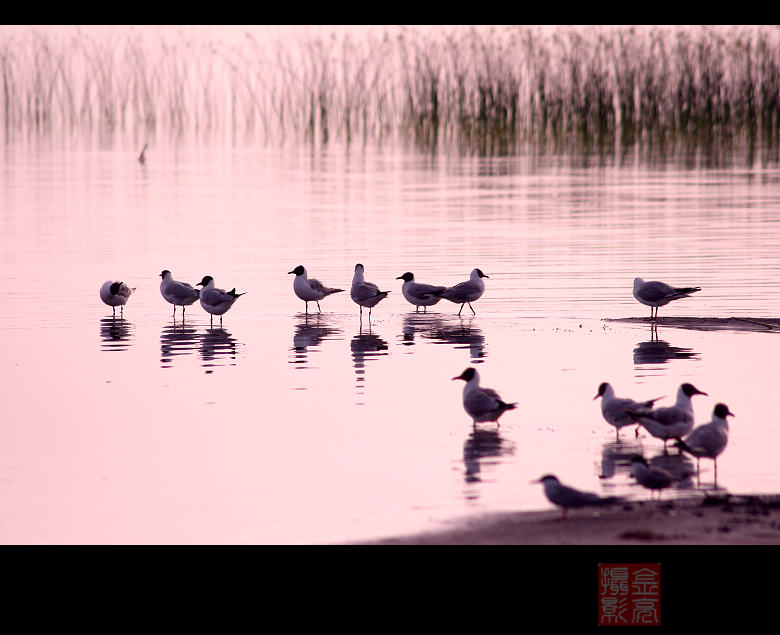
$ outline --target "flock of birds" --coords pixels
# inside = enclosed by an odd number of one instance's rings
[[[676,448],[697,458],[697,473],[701,457],[712,459],[717,476],[717,458],[727,446],[729,429],[727,416],[735,416],[724,403],[715,405],[711,422],[695,427],[691,398],[695,395],[707,395],[688,382],[679,386],[675,405],[655,408],[657,398],[641,401],[616,397],[611,384],[603,382],[594,399],[601,398],[601,411],[605,420],[614,427],[618,438],[622,427],[636,425],[635,436],[643,428],[652,436],[663,441],[665,453],[668,440],[674,440]],[[210,314],[212,323],[215,315],[222,317],[243,293],[216,288],[212,276],[205,276],[194,286],[174,279],[168,269],[160,273],[160,291],[163,298],[172,305],[182,307],[182,316],[186,308],[198,300],[204,310]],[[418,311],[445,299],[460,305],[459,316],[466,304],[476,314],[471,304],[481,297],[486,289],[482,278],[490,278],[476,267],[467,280],[450,287],[418,283],[413,273],[407,272],[395,279],[403,280],[401,289],[404,297]],[[506,412],[517,408],[517,403],[505,402],[495,390],[480,386],[480,376],[475,368],[470,367],[452,379],[465,381],[462,397],[463,408],[471,418],[475,429],[478,423],[495,422],[498,426],[500,417]],[[561,508],[564,520],[570,508],[610,505],[623,502],[624,498],[581,491],[561,483],[555,475],[547,474],[531,483],[542,483],[547,500]],[[636,277],[633,287],[633,294],[637,301],[651,308],[650,321],[657,320],[659,307],[698,291],[701,287],[675,287],[659,281],[646,281]],[[640,454],[631,457],[631,475],[644,487],[658,492],[673,485],[681,477],[660,467],[650,466]],[[307,315],[309,302],[315,302],[321,313],[319,301],[344,289],[326,286],[316,279],[309,277],[305,266],[299,265],[287,273],[294,274],[293,291],[304,302]],[[363,308],[368,308],[370,321],[371,310],[390,293],[365,280],[363,264],[356,264],[350,292],[351,299],[360,307],[361,321]],[[119,305],[120,313],[135,289],[120,281],[108,280],[100,288],[100,299],[115,310]]]

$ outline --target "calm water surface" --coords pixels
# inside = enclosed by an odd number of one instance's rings
[[[717,488],[734,493],[780,492],[774,400],[780,344],[778,333],[694,330],[605,320],[649,315],[630,295],[634,276],[702,286],[700,293],[662,308],[659,316],[776,318],[780,304],[780,175],[777,164],[737,158],[712,166],[701,160],[593,159],[427,155],[396,147],[365,149],[224,148],[215,143],[152,144],[146,166],[136,163],[137,148],[24,142],[6,144],[0,177],[0,278],[4,292],[0,446],[0,541],[7,543],[278,543],[344,542],[447,526],[458,519],[493,511],[548,509],[540,487],[528,482],[547,472],[589,490],[648,498],[627,475],[626,457],[638,450],[650,459],[663,454],[661,442],[625,429],[619,444],[593,398],[601,381],[610,381],[619,395],[672,401],[679,383],[689,380],[710,395],[694,398],[697,422],[708,421],[715,402],[725,401],[734,413],[729,446],[719,461]],[[362,324],[347,291],[321,301],[323,313],[305,315],[287,273],[300,263],[327,285],[349,289],[355,263],[364,263],[367,279],[392,292]],[[196,304],[175,318],[158,291],[162,268],[193,284],[209,274],[219,287],[246,292],[218,325]],[[452,286],[477,266],[489,275],[486,292],[470,312],[444,301],[421,314],[404,301],[397,276],[412,270],[419,281]],[[474,363],[486,384],[520,407],[475,431],[461,405],[462,383],[450,380]],[[137,287],[121,318],[100,302],[98,288],[110,277]],[[663,496],[685,495],[715,486],[710,462],[704,460],[700,485],[694,480]]]

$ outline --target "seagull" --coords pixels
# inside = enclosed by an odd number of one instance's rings
[[[475,430],[477,422],[494,422],[498,424],[498,420],[505,411],[517,408],[517,403],[505,403],[495,390],[479,387],[479,375],[476,369],[469,367],[460,375],[451,379],[456,380],[461,379],[466,382],[463,391],[463,404],[465,411],[472,417]]]
[[[711,422],[698,426],[692,430],[688,436],[676,443],[677,447],[697,458],[697,474],[699,470],[699,462],[701,457],[713,459],[715,474],[717,479],[717,458],[724,450],[728,441],[729,426],[726,418],[734,415],[724,403],[718,403],[714,408]]]
[[[448,289],[443,286],[437,286],[421,283],[414,282],[414,273],[407,272],[395,279],[403,279],[402,290],[403,295],[407,301],[416,306],[416,313],[420,306],[426,307],[434,305],[441,300],[441,294]]]
[[[708,395],[689,383],[682,383],[678,389],[676,402],[674,406],[657,408],[631,407],[625,408],[626,412],[630,414],[633,420],[643,426],[651,435],[664,441],[664,451],[668,439],[674,438],[679,440],[692,430],[694,423],[694,417],[691,399],[695,394]]]
[[[452,287],[447,288],[440,296],[455,303],[460,303],[461,307],[458,313],[459,316],[464,306],[467,302],[471,310],[475,314],[471,302],[475,301],[481,297],[485,289],[485,285],[481,278],[490,278],[477,268],[472,271],[469,280],[459,283]]]
[[[693,293],[701,290],[701,287],[673,287],[663,282],[657,281],[645,281],[641,278],[636,277],[634,281],[633,290],[634,297],[641,303],[651,307],[651,313],[650,320],[657,319],[658,311],[658,307],[663,306],[674,300],[687,297]],[[655,318],[652,312],[655,307]]]
[[[220,315],[220,326],[222,323],[222,315],[228,311],[236,300],[245,293],[237,293],[235,288],[227,292],[222,289],[215,288],[212,276],[204,276],[201,282],[196,285],[202,285],[203,288],[200,292],[200,303],[203,309],[211,314],[211,322],[213,326],[213,315]]]
[[[549,501],[562,508],[562,519],[567,519],[568,508],[576,508],[588,506],[600,506],[621,503],[623,498],[614,496],[602,497],[594,493],[581,491],[569,486],[560,483],[557,477],[551,474],[547,474],[538,479],[530,482],[533,483],[542,483],[545,494]]]
[[[630,458],[631,468],[631,474],[641,486],[651,490],[651,499],[653,490],[657,490],[660,496],[661,490],[670,487],[676,482],[688,477],[686,475],[681,478],[669,471],[659,467],[649,465],[647,461],[640,455],[635,455]]]
[[[593,399],[602,398],[601,407],[602,414],[604,418],[608,423],[616,428],[616,438],[619,438],[619,433],[621,428],[636,423],[625,409],[632,408],[652,408],[653,403],[661,398],[657,398],[642,402],[637,402],[628,398],[620,398],[616,397],[612,386],[607,381],[600,384],[597,395]]]
[[[308,278],[307,270],[301,264],[287,274],[295,274],[293,285],[293,289],[296,295],[306,303],[305,313],[308,314],[308,301],[316,301],[318,310],[321,314],[320,306],[318,301],[334,293],[342,292],[343,289],[325,287],[319,280]]]
[[[170,271],[166,269],[159,274],[162,279],[160,285],[160,291],[163,298],[168,302],[174,305],[174,318],[176,306],[182,306],[182,316],[183,318],[186,306],[193,304],[199,297],[200,291],[187,283],[174,280]]]
[[[113,314],[115,317],[115,307],[120,305],[120,315],[123,316],[123,308],[130,296],[136,289],[128,287],[124,282],[110,280],[103,283],[100,289],[100,296],[102,301],[106,304],[112,307]]]
[[[371,309],[376,305],[390,293],[390,291],[380,291],[376,284],[364,281],[364,266],[361,264],[356,264],[351,289],[351,297],[360,307],[360,314],[362,320],[362,307],[369,308],[369,319],[370,321]]]

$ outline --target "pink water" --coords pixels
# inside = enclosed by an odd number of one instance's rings
[[[710,395],[694,399],[697,422],[708,421],[715,402],[724,401],[735,414],[729,446],[719,461],[718,487],[736,493],[780,491],[774,406],[780,339],[776,334],[658,328],[658,338],[677,349],[643,358],[640,344],[652,340],[648,325],[602,321],[649,314],[630,294],[634,276],[702,286],[702,292],[661,309],[660,316],[777,317],[780,304],[780,173],[775,163],[748,162],[744,155],[712,168],[701,162],[513,157],[429,156],[398,147],[324,150],[244,147],[226,149],[221,143],[157,142],[140,166],[135,146],[10,141],[6,146],[0,177],[0,282],[5,293],[0,384],[4,413],[0,430],[0,541],[4,543],[299,543],[342,542],[443,527],[461,518],[499,510],[548,509],[540,487],[528,484],[546,471],[587,490],[648,497],[609,456],[638,450],[651,458],[661,452],[661,442],[624,431],[620,447],[593,398],[601,381],[610,381],[620,396],[673,398],[678,385],[688,380]],[[323,314],[305,316],[287,273],[300,263],[327,285],[348,289],[355,263],[364,263],[367,279],[393,291],[362,324],[347,292],[322,300]],[[215,329],[197,303],[188,309],[184,326],[160,295],[158,275],[163,268],[191,284],[210,274],[219,286],[245,293]],[[473,314],[445,301],[418,315],[401,295],[399,275],[412,270],[420,281],[448,285],[464,280],[475,266],[490,275]],[[484,382],[520,407],[475,434],[461,404],[461,384],[450,379],[477,363]],[[137,287],[120,320],[98,298],[98,288],[111,277]],[[705,464],[701,482],[713,486],[711,466]],[[665,496],[696,494],[696,483]]]

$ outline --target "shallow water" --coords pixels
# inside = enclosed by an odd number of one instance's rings
[[[593,398],[601,381],[610,381],[620,396],[673,399],[679,383],[689,381],[709,394],[693,399],[697,422],[708,421],[714,404],[723,400],[734,411],[729,446],[718,462],[718,489],[735,493],[780,491],[773,403],[780,340],[775,332],[689,329],[663,325],[664,316],[775,318],[780,301],[779,166],[736,157],[713,165],[705,159],[526,157],[483,158],[450,154],[427,155],[405,148],[225,148],[215,142],[154,143],[141,166],[131,145],[50,144],[26,140],[6,144],[2,170],[0,280],[6,293],[2,369],[3,419],[0,450],[0,541],[7,543],[248,543],[344,542],[444,526],[456,519],[492,511],[549,509],[540,486],[528,483],[548,471],[583,489],[648,498],[627,476],[627,457],[636,450],[678,467],[689,459],[662,456],[662,443],[624,429],[619,444]],[[219,287],[246,292],[218,325],[196,304],[177,317],[159,294],[159,272],[165,268],[192,284],[211,274]],[[356,262],[365,264],[366,278],[392,293],[361,321],[347,290],[305,309],[292,292],[292,269],[300,263],[327,285],[348,289]],[[445,301],[418,314],[401,296],[399,275],[412,270],[419,281],[450,285],[465,279],[475,266],[488,273],[487,290],[471,311]],[[484,382],[520,407],[504,415],[499,428],[488,423],[474,430],[461,405],[462,383],[450,380],[474,363]],[[702,287],[701,293],[661,308],[657,332],[645,321],[604,321],[650,315],[630,294],[634,276]],[[99,301],[98,288],[111,277],[137,288],[120,317]],[[701,478],[662,496],[684,495],[714,486],[712,466],[703,460]]]

